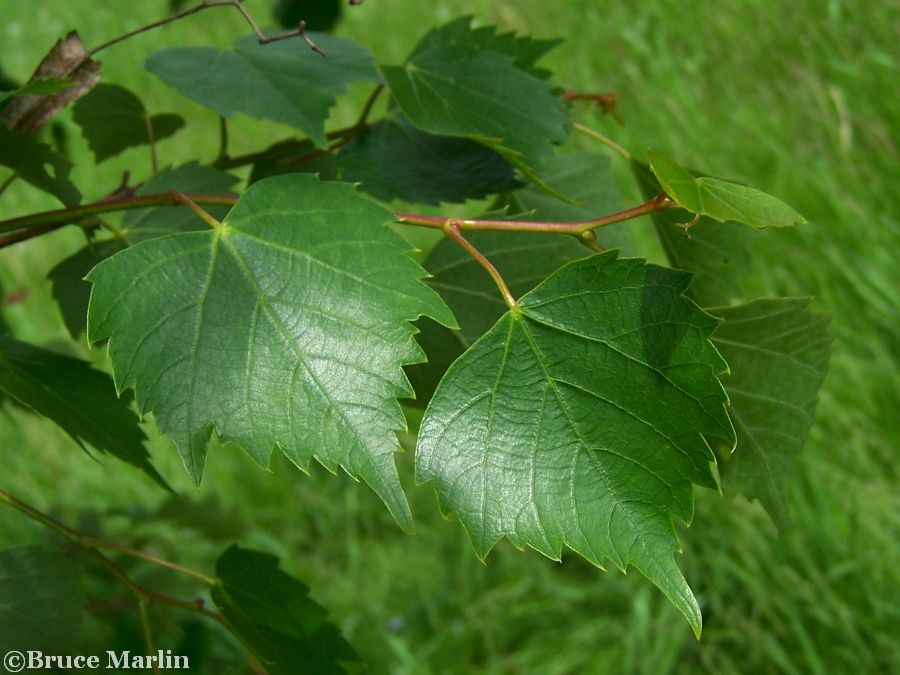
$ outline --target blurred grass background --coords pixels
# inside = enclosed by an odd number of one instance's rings
[[[278,460],[266,474],[233,448],[213,448],[201,490],[191,487],[169,442],[153,436],[154,461],[185,499],[165,506],[166,519],[153,518],[167,498],[141,475],[114,462],[92,462],[54,426],[7,406],[0,411],[0,486],[64,519],[118,540],[152,546],[162,555],[210,570],[215,554],[233,540],[279,554],[285,567],[307,582],[376,673],[887,673],[900,671],[900,503],[896,458],[900,437],[900,339],[896,318],[900,312],[900,201],[897,197],[900,109],[898,45],[900,6],[896,1],[765,0],[614,2],[610,1],[448,0],[425,3],[373,0],[347,11],[338,31],[368,46],[382,63],[398,63],[430,25],[469,13],[507,29],[566,40],[546,61],[562,87],[591,91],[619,90],[624,127],[584,108],[575,114],[638,153],[651,145],[690,165],[752,184],[787,200],[811,221],[791,232],[766,232],[755,261],[761,294],[814,294],[816,308],[833,315],[834,352],[812,432],[791,489],[795,527],[781,538],[759,506],[700,491],[693,527],[682,530],[682,563],[705,614],[704,638],[695,642],[686,621],[638,574],[602,573],[571,555],[561,565],[501,543],[484,566],[475,558],[460,526],[439,516],[432,486],[413,487],[410,452],[398,457],[419,528],[415,538],[402,534],[369,490],[317,468],[309,478]],[[179,112],[189,127],[158,147],[163,164],[215,158],[218,132],[215,115],[179,97],[140,67],[150,50],[175,44],[225,44],[248,31],[236,11],[213,10],[119,45],[102,55],[104,79],[136,90],[152,112]],[[0,0],[0,63],[8,75],[23,81],[56,39],[76,26],[88,47],[169,13],[166,0],[144,0],[140,3]],[[50,303],[45,273],[84,243],[80,232],[66,230],[0,252],[0,280],[6,292],[27,289],[27,298],[3,311],[17,337],[104,363],[103,352],[72,343]],[[125,168],[139,181],[150,171],[146,151],[136,149],[95,168],[68,111],[61,116],[77,168],[73,176],[91,200],[116,187]],[[250,150],[291,134],[286,128],[240,118],[232,125],[233,151]],[[58,205],[19,182],[2,197],[0,219]],[[41,540],[46,534],[13,512],[0,511],[0,545]],[[334,125],[352,122],[367,91],[360,87],[338,104]],[[634,223],[650,257],[659,257],[647,223]],[[265,23],[271,2],[248,0],[247,7]],[[622,187],[629,199],[639,198],[621,164]]]

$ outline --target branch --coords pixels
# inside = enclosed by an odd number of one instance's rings
[[[263,34],[253,18],[243,6],[242,0],[205,0],[198,5],[178,12],[170,16],[145,25],[139,28],[119,36],[99,45],[88,52],[85,58],[87,60],[106,49],[125,40],[153,29],[169,24],[207,9],[218,7],[233,6],[240,12],[253,31],[261,45],[295,37],[300,37],[315,52],[324,57],[326,53],[313,42],[306,34],[306,23],[302,20],[296,29],[269,38]]]
[[[85,218],[105,213],[156,206],[179,206],[179,200],[172,191],[136,197],[128,196],[107,199],[80,206],[37,213],[11,219],[0,221],[0,234],[11,233],[10,237],[19,236],[13,241],[3,244],[0,236],[0,247],[54,230],[65,225],[77,222]],[[232,205],[238,200],[234,195],[210,193],[191,193],[186,195],[196,205]],[[32,229],[32,236],[22,237],[20,230]]]
[[[69,540],[85,548],[109,550],[150,562],[159,566],[191,576],[209,585],[213,585],[216,580],[198,571],[158,557],[139,550],[89,536],[71,528],[49,515],[42,512],[5,491],[0,490],[0,501],[19,511],[28,517],[40,523]]]
[[[604,113],[608,113],[621,125],[623,122],[618,112],[618,106],[619,94],[615,91],[604,93],[590,93],[574,91],[567,91],[562,94],[563,100],[570,101],[589,101],[596,107],[600,107]]]
[[[488,273],[494,281],[501,293],[508,307],[511,309],[516,306],[516,301],[497,268],[474,246],[466,239],[462,236],[461,232],[460,221],[451,220],[445,221],[442,229],[446,236],[454,241],[475,259]]]
[[[577,131],[605,145],[628,161],[632,161],[632,155],[622,146],[606,136],[590,128],[578,123],[574,123],[573,128]]]
[[[456,219],[452,221],[461,230],[483,230],[566,234],[590,241],[589,233],[596,229],[662,210],[679,207],[664,192],[644,203],[622,211],[590,220],[561,222],[521,221],[478,219]],[[445,229],[447,218],[409,213],[396,213],[397,221],[404,224],[441,229]]]

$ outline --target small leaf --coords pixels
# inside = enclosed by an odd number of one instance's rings
[[[350,40],[322,34],[311,34],[316,43],[328,54],[326,59],[315,53],[301,40],[287,40],[261,45],[253,35],[238,40],[232,50],[221,50],[209,47],[189,47],[165,49],[152,54],[146,61],[145,67],[184,95],[226,117],[242,112],[253,117],[272,120],[301,129],[320,147],[326,147],[325,122],[337,96],[355,82],[381,82],[370,53]]]
[[[153,412],[162,431],[174,439],[191,479],[200,481],[211,432],[242,447],[259,463],[266,466],[276,446],[305,471],[314,457],[331,471],[341,466],[373,487],[402,526],[411,527],[411,517],[392,456],[398,448],[395,432],[405,426],[397,398],[412,395],[400,366],[422,360],[410,322],[424,314],[450,326],[454,318],[437,294],[420,281],[426,272],[406,255],[409,245],[386,225],[394,215],[345,184],[325,183],[305,173],[265,179],[249,187],[218,230],[171,235],[142,242],[99,264],[88,277],[93,284],[87,334],[92,343],[109,337],[109,351],[118,388],[134,387],[141,412]]]
[[[759,233],[732,222],[718,223],[705,216],[689,228],[689,236],[685,236],[683,224],[691,220],[691,215],[681,210],[666,210],[653,213],[651,217],[667,258],[674,268],[695,272],[695,277],[686,293],[702,306],[721,305],[745,298],[745,277],[752,271],[749,247]],[[635,160],[632,164],[632,170],[644,197],[649,200],[664,191],[649,166]]]
[[[408,60],[412,60],[418,55],[438,46],[481,50],[499,53],[512,59],[515,66],[543,79],[547,79],[551,75],[550,71],[536,67],[536,62],[563,41],[557,39],[549,40],[535,39],[529,36],[519,36],[513,33],[498,33],[496,27],[490,26],[472,28],[473,16],[464,16],[441,27],[433,29],[422,38]]]
[[[598,566],[607,558],[622,570],[632,564],[656,584],[700,633],[700,609],[672,556],[679,548],[672,517],[691,522],[693,484],[716,487],[710,464],[715,460],[704,434],[733,442],[734,434],[725,409],[726,396],[717,378],[727,367],[708,339],[718,322],[683,296],[691,275],[650,265],[639,259],[619,259],[613,251],[567,264],[528,294],[448,370],[426,411],[419,434],[416,475],[420,481],[434,480],[443,511],[458,513],[479,556],[484,557],[503,536],[519,548],[529,546],[556,560],[564,544]]]
[[[789,524],[787,492],[795,464],[814,420],[818,392],[823,382],[829,358],[831,338],[828,328],[829,318],[808,311],[809,298],[760,299],[744,305],[709,309],[711,313],[724,319],[713,337],[713,342],[728,362],[731,373],[722,380],[731,402],[729,410],[737,435],[737,447],[722,463],[726,490],[733,493],[741,492],[749,498],[758,498],[781,530]]]
[[[58,41],[40,64],[26,87],[39,80],[67,80],[71,86],[48,93],[44,91],[28,93],[18,96],[5,106],[0,114],[0,120],[11,129],[27,132],[35,132],[67,105],[79,99],[92,90],[99,80],[100,63],[90,58],[76,31],[72,31],[64,38]]]
[[[0,389],[34,413],[48,417],[60,427],[86,451],[85,444],[102,453],[108,454],[139,469],[164,488],[169,489],[166,483],[149,462],[149,456],[144,446],[146,437],[140,427],[138,418],[130,408],[127,401],[117,397],[115,388],[109,376],[92,368],[87,362],[58,354],[13,339],[8,336],[0,336]]]
[[[745,224],[757,229],[769,227],[786,227],[807,222],[800,214],[780,200],[759,190],[725,180],[703,176],[697,176],[658,152],[649,151],[651,169],[670,198],[692,213],[712,218],[721,222],[730,221]]]
[[[359,658],[334,625],[327,621],[326,610],[309,597],[309,588],[280,569],[278,559],[266,553],[232,546],[219,557],[216,563],[217,582],[210,590],[213,601],[243,641],[272,675],[303,673],[329,674],[346,672],[343,664],[359,664]]]
[[[73,206],[78,204],[81,198],[80,193],[69,177],[73,164],[57,153],[48,145],[39,141],[31,134],[9,130],[0,123],[0,165],[10,168],[21,178],[36,187],[56,197],[66,206]]]
[[[87,604],[80,586],[82,568],[77,558],[57,547],[33,545],[0,549],[0,653],[5,654],[10,651],[40,650],[55,653],[71,648],[77,637]]]
[[[138,190],[137,196],[141,196],[166,192],[175,189],[188,193],[234,194],[232,188],[239,179],[232,175],[207,166],[200,165],[194,160],[183,165],[166,168],[157,173]],[[136,243],[149,239],[173,233],[205,230],[209,227],[185,205],[175,207],[156,207],[127,211],[123,219],[121,233],[127,242]],[[229,210],[226,206],[204,207],[214,217],[221,220]]]
[[[184,126],[184,120],[176,115],[168,114],[149,116],[141,100],[129,90],[117,85],[100,84],[73,107],[73,119],[82,129],[82,133],[92,150],[98,163],[131,147],[150,143],[149,132],[152,128],[154,141],[158,141],[168,137]]]
[[[0,92],[0,105],[17,97],[27,95],[45,95],[55,93],[69,88],[76,85],[72,81],[55,78],[39,78],[31,81],[25,85],[12,90]]]
[[[500,154],[530,179],[539,181],[539,168],[552,155],[554,145],[566,140],[568,119],[566,106],[546,82],[515,66],[513,60],[502,54],[472,48],[437,46],[416,55],[402,67],[382,67],[382,71],[399,106],[414,125],[430,134],[466,138],[477,141]]]
[[[433,135],[418,130],[402,115],[397,114],[386,118],[344,147],[337,156],[343,180],[362,183],[362,189],[382,200],[400,199],[409,202],[436,204],[443,202],[459,202],[513,189],[518,186],[512,166],[498,154],[483,146],[468,139]]]

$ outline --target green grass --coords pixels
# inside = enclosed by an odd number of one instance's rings
[[[895,197],[900,115],[896,37],[900,14],[896,3],[801,0],[658,1],[645,3],[454,0],[410,5],[399,0],[373,0],[349,12],[340,31],[368,45],[383,62],[399,62],[427,25],[467,13],[512,29],[567,39],[546,61],[565,88],[620,91],[624,128],[586,109],[580,117],[639,154],[651,145],[685,163],[746,182],[785,199],[811,221],[793,231],[766,232],[755,262],[755,286],[761,294],[814,294],[816,308],[834,316],[835,348],[814,427],[791,490],[795,527],[780,538],[759,506],[700,491],[693,526],[682,531],[683,564],[705,613],[704,639],[697,643],[680,615],[638,574],[602,573],[571,555],[561,565],[502,543],[483,566],[475,557],[459,524],[440,518],[431,486],[412,487],[410,453],[399,459],[418,525],[415,538],[401,533],[369,490],[317,468],[309,479],[280,461],[266,474],[232,448],[212,448],[208,475],[199,493],[190,487],[167,440],[155,438],[151,447],[162,471],[198,508],[187,522],[155,523],[147,516],[166,498],[139,475],[109,462],[92,462],[52,426],[7,406],[0,415],[1,486],[86,528],[102,516],[107,536],[147,542],[165,555],[206,568],[232,537],[281,555],[287,568],[307,581],[377,673],[887,673],[899,670],[900,504],[897,482],[900,280],[900,204]],[[105,78],[139,91],[153,112],[179,111],[189,119],[187,131],[159,145],[164,163],[216,155],[215,116],[178,97],[139,67],[149,51],[162,45],[226,43],[247,30],[234,13],[220,9],[134,40],[103,54]],[[165,13],[165,2],[118,3],[16,3],[0,0],[0,57],[5,72],[24,79],[56,37],[77,26],[89,46]],[[80,233],[65,231],[0,252],[0,279],[7,291],[27,287],[28,299],[4,312],[19,337],[70,351],[87,352],[71,343],[47,301],[46,270],[81,244]],[[127,167],[140,179],[148,170],[146,155],[136,149],[95,169],[86,164],[74,176],[96,198],[109,190]],[[243,119],[234,126],[235,149],[250,149],[288,134],[287,129]],[[19,184],[3,196],[0,218],[56,205]],[[36,541],[43,533],[13,513],[0,511],[0,542]],[[334,123],[349,122],[366,91],[360,88],[338,107]],[[74,157],[85,158],[88,152],[66,113],[63,117]],[[634,223],[651,255],[659,255],[646,224]],[[263,16],[267,4],[256,0],[247,6]]]

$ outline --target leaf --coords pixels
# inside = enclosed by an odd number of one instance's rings
[[[86,604],[80,585],[82,570],[78,560],[60,548],[34,545],[0,549],[0,651],[4,654],[11,650],[41,650],[55,653],[70,648],[77,637]]]
[[[86,444],[102,453],[110,455],[139,469],[165,489],[170,488],[149,462],[149,456],[144,446],[146,437],[140,427],[138,418],[130,408],[127,401],[117,397],[115,388],[109,376],[92,368],[88,362],[57,354],[0,334],[0,389],[12,398],[35,413],[49,418],[60,427],[87,452]]]
[[[417,449],[417,480],[434,480],[442,510],[458,513],[480,558],[505,536],[517,547],[529,546],[556,560],[564,544],[598,566],[607,558],[622,570],[632,564],[655,583],[700,633],[700,610],[672,555],[679,548],[672,517],[689,522],[692,516],[692,484],[716,487],[710,464],[715,458],[703,435],[734,441],[734,434],[725,409],[726,396],[717,378],[727,367],[708,339],[718,322],[683,296],[691,275],[647,264],[640,259],[618,259],[614,251],[567,264],[528,294],[448,370],[423,417]]]
[[[118,240],[92,242],[76,253],[60,262],[46,276],[51,282],[51,292],[60,309],[65,326],[72,337],[78,339],[85,330],[91,286],[84,278],[92,268],[108,257],[125,248],[125,244]]]
[[[200,165],[194,160],[183,165],[164,169],[156,174],[138,190],[137,196],[141,196],[166,192],[175,189],[188,193],[201,193],[234,194],[232,188],[239,179],[232,175],[207,166]],[[128,211],[123,218],[121,233],[129,243],[136,243],[163,235],[208,229],[207,225],[185,205],[176,207],[155,207]],[[212,206],[205,209],[217,219],[223,218],[229,209],[224,206]]]
[[[133,243],[172,233],[205,230],[208,226],[186,206],[137,209],[126,212],[119,232],[120,238],[101,241],[93,241],[79,251],[57,264],[49,273],[53,298],[59,305],[66,328],[75,339],[85,331],[91,285],[85,279],[90,270],[102,261]],[[161,193],[173,189],[197,193],[216,193],[233,194],[231,187],[239,180],[234,176],[193,161],[178,167],[164,169],[156,174],[137,191],[137,196]],[[205,209],[219,220],[229,211],[226,206],[210,206]]]
[[[76,85],[72,81],[55,78],[37,78],[22,86],[12,90],[0,92],[0,105],[17,97],[25,95],[43,95],[55,93],[69,88]]]
[[[499,153],[531,180],[539,181],[539,168],[553,154],[553,146],[566,139],[568,118],[566,106],[546,82],[515,66],[512,59],[498,53],[460,47],[438,46],[417,54],[403,66],[381,68],[396,101],[413,124],[426,133],[472,139]]]
[[[117,85],[100,84],[73,107],[73,120],[81,127],[83,135],[94,154],[97,163],[116,155],[128,148],[151,143],[148,131],[152,129],[154,142],[169,137],[184,126],[184,120],[179,115],[167,114],[149,116],[141,100],[129,90]]]
[[[550,71],[536,67],[536,62],[563,41],[557,39],[549,40],[535,39],[529,36],[519,36],[513,33],[498,33],[496,27],[490,26],[475,28],[471,26],[474,19],[471,15],[459,18],[441,27],[434,28],[421,39],[408,61],[436,46],[481,50],[499,53],[512,59],[515,66],[543,79],[547,79],[551,75]]]
[[[780,200],[759,190],[725,180],[704,176],[697,176],[658,152],[648,151],[651,169],[668,195],[681,206],[695,214],[708,216],[720,222],[731,221],[747,225],[757,229],[769,227],[786,227],[807,222],[799,213]]]
[[[308,587],[280,569],[278,559],[266,553],[232,546],[219,557],[216,564],[217,581],[210,591],[213,601],[240,637],[272,675],[303,673],[345,673],[343,663],[359,663],[359,658],[334,625],[327,621],[327,611],[309,597]]]
[[[238,40],[232,50],[221,50],[209,47],[170,48],[156,52],[147,59],[145,67],[184,95],[226,117],[242,112],[253,117],[272,120],[301,129],[320,147],[326,147],[325,122],[337,96],[345,91],[349,85],[358,82],[381,82],[370,53],[352,41],[324,34],[311,34],[314,40],[329,55],[325,58],[313,52],[302,40],[288,40],[262,45],[252,35]]]
[[[668,259],[673,267],[694,272],[695,277],[686,293],[702,306],[726,304],[746,297],[745,278],[751,270],[751,259],[749,248],[758,233],[734,223],[718,223],[705,216],[689,228],[689,236],[685,236],[684,223],[691,221],[691,215],[681,210],[655,211],[651,217]],[[632,160],[632,170],[644,197],[649,200],[664,191],[648,165]]]
[[[76,31],[72,31],[64,38],[58,41],[40,64],[26,87],[39,80],[67,80],[72,86],[50,92],[38,92],[28,93],[18,96],[3,108],[0,119],[10,129],[31,133],[36,131],[66,106],[90,92],[99,80],[100,63],[91,59]]]
[[[397,114],[383,119],[343,148],[338,157],[343,179],[361,183],[364,190],[382,200],[400,199],[409,202],[436,204],[443,202],[459,202],[513,189],[518,186],[512,166],[501,156],[489,149],[468,139],[433,135],[418,130],[402,115]]]
[[[305,471],[313,457],[333,472],[339,466],[372,486],[401,525],[409,529],[412,521],[394,464],[395,433],[405,423],[397,399],[412,394],[400,366],[422,360],[409,322],[424,314],[450,326],[454,318],[437,294],[420,281],[426,273],[406,255],[408,244],[386,226],[393,215],[346,184],[320,182],[314,175],[294,174],[262,180],[249,188],[217,230],[178,234],[142,242],[99,264],[88,277],[94,285],[89,309],[88,338],[92,343],[110,337],[108,347],[118,388],[134,387],[141,412],[153,412],[162,431],[174,439],[190,477],[199,482],[211,432],[244,448],[258,463],[266,465],[275,446]]]
[[[417,323],[421,331],[418,341],[428,356],[428,363],[408,367],[407,371],[417,395],[416,404],[425,406],[447,368],[456,358],[499,319],[507,308],[491,278],[477,262],[452,241],[444,238],[434,247],[425,262],[425,267],[434,277],[428,281],[447,302],[460,324],[460,331],[452,331],[424,318]],[[589,219],[605,213],[613,213],[621,208],[618,187],[610,171],[608,158],[590,153],[567,153],[549,162],[543,175],[545,182],[558,192],[572,199],[571,205],[555,198],[535,186],[528,186],[513,193],[508,207],[525,211],[529,220],[548,221],[569,221]],[[566,262],[589,255],[589,251],[572,238],[537,233],[487,232],[467,232],[466,237],[497,266],[515,296],[523,295]],[[600,230],[601,242],[608,247],[627,243],[626,229],[614,226]]]
[[[10,130],[0,123],[0,165],[10,168],[21,178],[36,187],[56,197],[66,206],[73,206],[79,203],[81,194],[69,177],[73,164],[57,153],[48,145],[37,140],[33,135]]]
[[[724,320],[713,337],[713,342],[729,364],[731,373],[722,380],[731,402],[729,410],[737,435],[737,449],[722,463],[726,490],[758,499],[782,531],[789,523],[787,491],[796,460],[813,423],[818,393],[824,378],[829,358],[831,338],[828,328],[829,318],[808,311],[809,298],[780,298],[759,300],[740,306],[715,308],[708,311]]]

